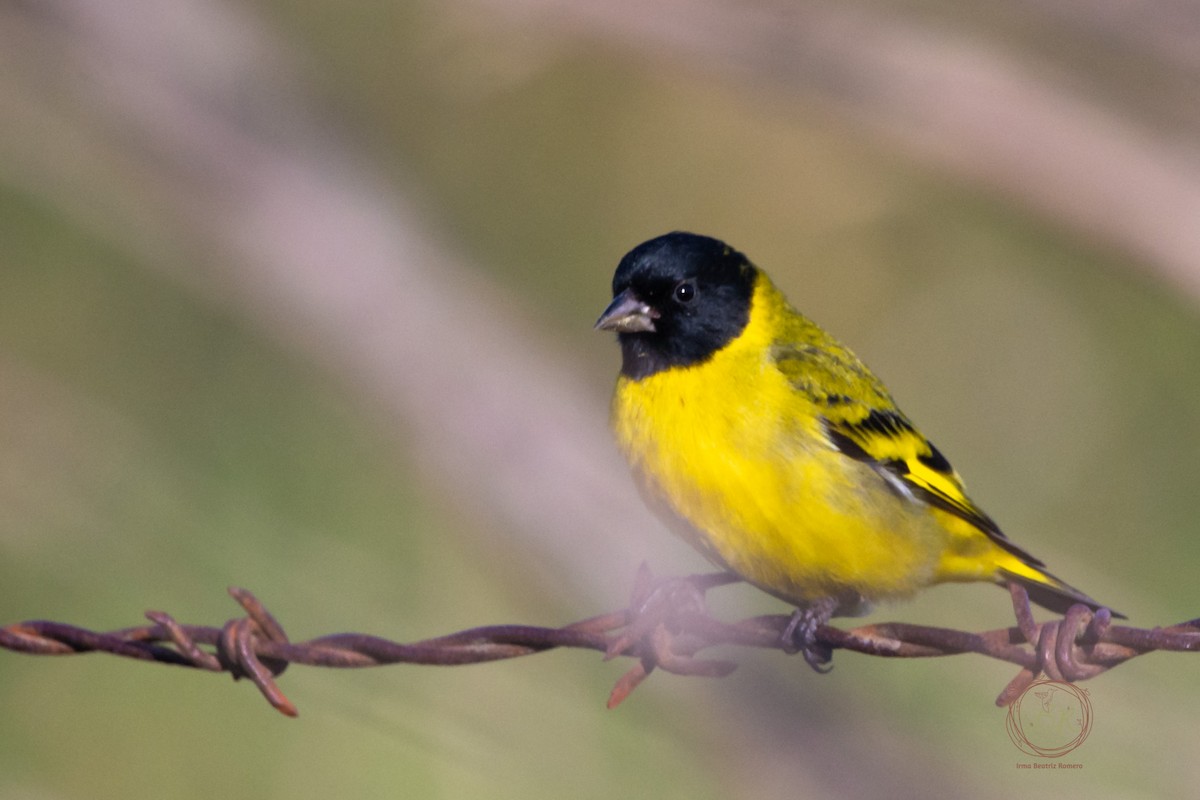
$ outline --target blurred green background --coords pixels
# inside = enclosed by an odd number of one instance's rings
[[[1060,575],[1148,627],[1196,616],[1196,454],[1200,449],[1200,252],[1192,241],[1197,189],[1196,15],[1184,8],[1123,18],[1108,4],[814,4],[450,2],[171,2],[154,5],[12,4],[0,11],[0,370],[0,623],[43,617],[102,629],[133,626],[150,607],[214,626],[236,615],[225,586],[251,587],[297,639],[349,629],[409,640],[494,621],[561,624],[622,605],[640,560],[667,574],[705,568],[642,510],[605,432],[605,409],[618,358],[612,341],[591,332],[618,257],[641,240],[678,227],[723,237],[768,269],[795,304],[853,345],[954,462],[989,513]],[[273,713],[248,684],[102,657],[39,660],[0,652],[0,795],[7,798],[276,797],[927,797],[930,787],[972,797],[1184,797],[1197,782],[1194,665],[1185,655],[1150,655],[1090,682],[1092,737],[1068,758],[1083,770],[1024,772],[993,700],[1013,670],[970,657],[900,663],[840,653],[828,677],[776,653],[737,653],[741,669],[721,682],[656,675],[616,712],[603,705],[621,666],[578,651],[476,667],[287,672],[281,685],[302,711],[295,722]],[[1005,594],[985,586],[954,586],[871,616],[981,630],[1010,624]],[[782,610],[771,600],[734,587],[713,600],[725,616]]]

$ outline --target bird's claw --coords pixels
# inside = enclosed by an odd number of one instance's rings
[[[729,674],[735,666],[732,662],[696,658],[695,653],[704,646],[703,641],[686,635],[687,617],[707,616],[705,594],[709,589],[740,580],[729,573],[722,573],[663,579],[657,578],[643,565],[636,580],[625,629],[611,641],[605,652],[606,661],[621,655],[634,655],[640,661],[621,677],[610,696],[608,707],[614,707],[621,702],[657,667],[676,674],[718,677]]]
[[[740,580],[728,572],[682,577],[656,578],[644,563],[639,569],[629,607],[630,619],[625,631],[611,642],[605,653],[606,660],[625,654],[632,647],[660,626],[675,627],[679,617],[689,614],[706,614],[705,594],[709,589]]]
[[[828,673],[832,668],[832,648],[816,640],[818,629],[829,620],[836,605],[836,600],[825,598],[802,608],[797,608],[781,634],[781,647],[788,654],[801,653],[806,663],[815,671],[821,674]]]

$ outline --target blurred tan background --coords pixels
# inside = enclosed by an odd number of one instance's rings
[[[352,629],[408,640],[493,621],[560,624],[622,605],[639,561],[670,574],[705,568],[643,510],[607,435],[606,404],[619,357],[612,341],[591,331],[619,256],[642,240],[677,227],[724,237],[770,271],[796,304],[856,348],[966,477],[975,499],[1060,575],[1148,627],[1200,615],[1195,578],[1200,432],[1200,10],[1188,3],[950,3],[499,0],[302,3],[165,0],[156,4],[13,2],[0,8],[0,623],[42,617],[106,629],[134,625],[148,607],[208,625],[235,615],[227,584],[254,589],[296,638]],[[404,667],[349,673],[289,669],[282,686],[302,710],[295,722],[273,713],[248,684],[102,657],[39,660],[0,652],[0,795],[7,798],[278,797],[927,797],[930,789],[977,797],[1185,797],[1198,780],[1194,657],[1151,655],[1091,682],[1093,734],[1071,757],[1083,770],[1022,772],[993,699],[1013,670],[971,657],[900,663],[840,653],[828,677],[777,653],[736,653],[742,668],[721,682],[656,675],[616,712],[602,707],[621,666],[578,651],[454,670]],[[980,630],[1010,624],[1003,591],[946,586],[872,616]],[[783,609],[744,587],[713,598],[728,617]]]

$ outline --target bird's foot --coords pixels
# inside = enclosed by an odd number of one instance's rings
[[[742,580],[734,574],[725,572],[678,577],[656,578],[644,563],[639,569],[629,608],[629,622],[625,630],[610,643],[605,658],[610,659],[626,654],[635,644],[659,627],[676,628],[681,617],[707,614],[705,596],[708,590]]]
[[[817,672],[823,674],[832,670],[832,649],[816,640],[817,630],[829,621],[838,605],[837,598],[823,598],[804,607],[796,609],[781,635],[782,648],[789,653],[801,653],[809,666]]]
[[[623,630],[610,641],[605,654],[606,660],[624,655],[636,657],[639,661],[619,679],[610,695],[608,708],[619,705],[656,667],[677,674],[717,677],[729,674],[737,665],[730,661],[696,658],[696,652],[712,644],[703,637],[687,631],[700,620],[709,619],[704,596],[709,589],[739,581],[738,577],[729,572],[674,578],[656,578],[644,564],[639,571]]]

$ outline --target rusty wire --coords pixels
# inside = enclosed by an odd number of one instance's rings
[[[289,717],[298,714],[295,705],[281,692],[276,679],[289,664],[342,668],[369,667],[400,663],[450,666],[514,658],[557,648],[581,648],[603,652],[606,658],[631,657],[637,662],[620,677],[610,693],[608,707],[616,707],[656,668],[673,674],[721,677],[736,669],[734,661],[696,657],[701,651],[721,644],[793,651],[795,647],[783,635],[791,618],[787,615],[760,616],[724,624],[707,613],[705,592],[738,579],[726,573],[657,579],[644,566],[639,572],[628,608],[556,628],[520,625],[478,627],[408,644],[359,633],[332,634],[296,644],[289,641],[282,627],[251,592],[238,588],[228,590],[246,613],[219,628],[181,624],[163,611],[146,612],[152,625],[100,632],[51,621],[27,621],[0,628],[0,648],[36,655],[62,655],[95,652],[231,674],[252,681],[272,706]],[[1017,626],[976,633],[896,622],[867,625],[848,630],[825,625],[816,630],[817,645],[877,656],[908,658],[974,653],[1019,665],[1020,671],[998,696],[997,705],[1009,705],[1041,674],[1060,681],[1083,681],[1148,651],[1200,651],[1200,619],[1151,630],[1115,625],[1107,608],[1095,612],[1077,604],[1058,620],[1035,624],[1025,589],[1012,583],[1011,591]]]

